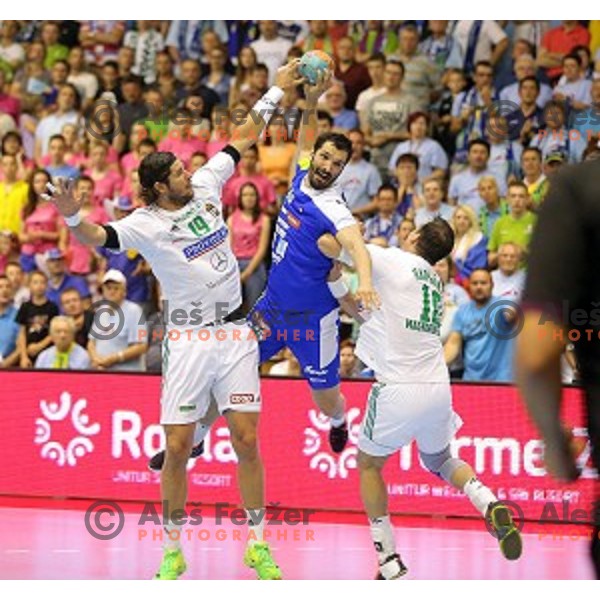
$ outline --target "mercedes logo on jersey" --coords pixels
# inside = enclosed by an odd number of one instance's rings
[[[212,266],[215,271],[219,272],[223,272],[227,269],[228,263],[228,258],[226,254],[220,250],[216,250],[211,257],[210,261]]]

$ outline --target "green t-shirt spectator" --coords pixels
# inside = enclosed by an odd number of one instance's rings
[[[46,56],[44,62],[44,67],[47,69],[51,69],[58,60],[67,60],[69,52],[68,47],[62,44],[54,44],[46,48]]]
[[[488,251],[493,252],[497,252],[500,246],[505,243],[510,242],[517,243],[524,251],[528,248],[537,219],[537,215],[527,210],[521,217],[517,219],[510,214],[500,217],[495,224],[490,238],[488,244]]]

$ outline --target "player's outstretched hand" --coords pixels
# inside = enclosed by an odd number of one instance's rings
[[[47,184],[47,193],[41,195],[44,200],[53,202],[63,217],[69,217],[75,215],[80,209],[86,197],[76,199],[74,194],[75,184],[75,180],[71,179],[66,182],[61,178],[58,178],[54,187],[51,183]]]
[[[381,304],[379,296],[375,290],[371,287],[359,287],[355,294],[355,300],[361,304],[363,310],[370,311],[380,308]]]
[[[298,70],[300,63],[300,59],[294,59],[278,69],[275,79],[275,85],[284,90],[292,88],[304,83],[305,79],[300,74]]]
[[[304,84],[304,92],[307,103],[312,105],[316,105],[321,97],[331,85],[333,74],[331,70],[326,71],[320,71],[318,74],[318,78],[316,84],[312,85],[308,82]]]

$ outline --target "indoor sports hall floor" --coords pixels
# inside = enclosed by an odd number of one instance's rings
[[[158,566],[161,556],[161,541],[151,537],[161,535],[161,529],[150,523],[138,525],[141,506],[126,506],[124,528],[117,537],[108,541],[97,540],[89,534],[84,522],[85,512],[90,502],[33,501],[11,498],[0,501],[0,579],[150,579]],[[511,564],[500,555],[496,541],[485,529],[481,520],[445,520],[426,517],[394,517],[398,548],[409,569],[407,578],[422,579],[592,579],[592,572],[587,559],[588,545],[585,531],[564,527],[543,530],[525,527],[523,557]],[[368,529],[360,515],[319,514],[306,525],[272,526],[273,550],[286,579],[371,579],[374,574],[374,557]],[[183,540],[188,567],[184,579],[253,579],[255,574],[244,566],[242,560],[244,543],[237,540],[245,534],[245,528],[228,524],[216,525],[214,515],[204,516],[201,524],[187,529],[192,541]]]

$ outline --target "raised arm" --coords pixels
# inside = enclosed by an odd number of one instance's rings
[[[275,80],[275,84],[254,106],[244,121],[233,130],[230,144],[241,154],[257,143],[264,128],[271,119],[284,94],[284,90],[301,84],[305,80],[298,74],[298,66],[300,61],[296,59],[281,67],[278,71]]]
[[[58,179],[56,186],[48,185],[48,193],[43,196],[47,201],[54,202],[58,210],[65,220],[67,225],[82,244],[94,247],[103,246],[107,240],[107,233],[103,227],[86,221],[80,217],[79,210],[85,201],[85,197],[76,198],[74,194],[75,182],[71,180],[65,184],[62,180]]]

